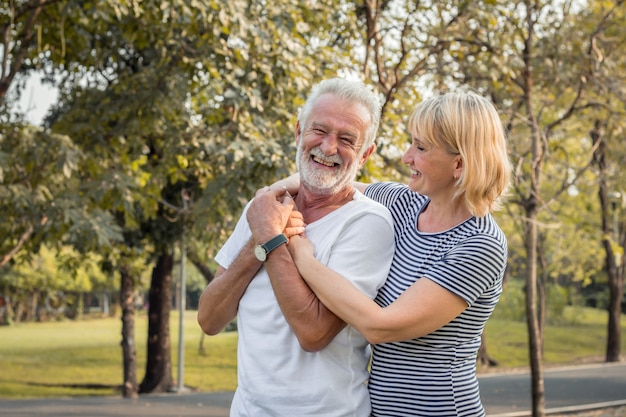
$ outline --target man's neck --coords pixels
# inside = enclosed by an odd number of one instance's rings
[[[323,195],[312,192],[301,185],[295,198],[295,202],[298,209],[303,215],[305,223],[310,224],[353,200],[354,196],[355,190],[351,185],[342,190],[331,195]]]

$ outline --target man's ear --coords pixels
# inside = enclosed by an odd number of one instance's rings
[[[362,154],[360,162],[359,167],[362,167],[370,156],[373,154],[376,149],[376,145],[374,144],[373,144]]]
[[[296,147],[298,146],[300,137],[302,132],[301,129],[300,121],[297,121],[296,126],[295,133],[295,137]]]

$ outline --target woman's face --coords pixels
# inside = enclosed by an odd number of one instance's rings
[[[455,175],[459,176],[460,156],[450,153],[442,147],[433,145],[423,140],[417,135],[413,135],[410,146],[402,157],[402,162],[408,165],[410,169],[410,176],[408,184],[410,189],[430,197],[431,199],[438,194],[449,194],[454,187],[456,182]]]

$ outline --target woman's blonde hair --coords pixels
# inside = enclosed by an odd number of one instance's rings
[[[500,208],[500,198],[508,186],[511,173],[511,167],[507,150],[505,132],[496,109],[490,101],[474,92],[466,91],[456,91],[429,98],[419,104],[412,113],[408,122],[408,129],[411,134],[434,146],[442,147],[452,154],[462,157],[463,171],[457,182],[458,189],[454,197],[463,197],[472,215],[483,216],[492,211]]]

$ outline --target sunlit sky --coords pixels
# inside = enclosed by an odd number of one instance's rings
[[[20,109],[26,111],[26,119],[31,123],[35,125],[40,125],[49,107],[57,101],[58,93],[55,89],[48,85],[42,84],[40,76],[35,75],[28,80],[25,88],[21,96],[19,104]]]

